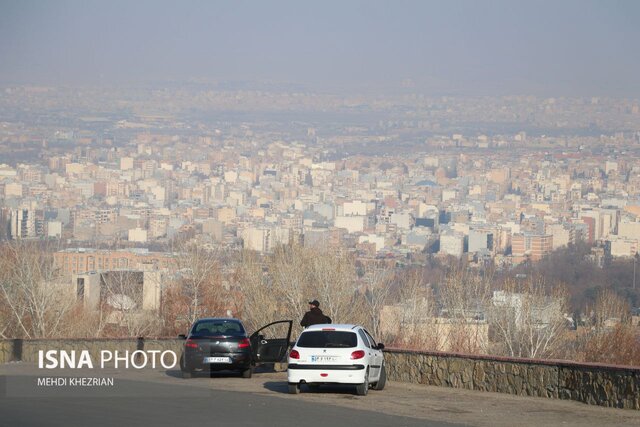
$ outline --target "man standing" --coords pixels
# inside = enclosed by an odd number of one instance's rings
[[[331,320],[328,316],[324,315],[322,311],[319,307],[320,303],[316,300],[309,301],[309,311],[305,313],[302,320],[299,324],[305,328],[315,324],[320,324],[331,323]]]

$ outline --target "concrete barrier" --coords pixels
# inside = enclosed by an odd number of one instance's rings
[[[384,349],[388,378],[392,380],[429,385],[462,388],[470,390],[487,391],[528,396],[574,400],[593,405],[640,410],[640,367],[629,367],[595,364],[578,363],[566,361],[525,359],[397,349]],[[45,339],[23,340],[0,340],[0,363],[15,361],[38,362],[38,350],[88,350],[92,358],[99,358],[101,350],[117,351],[154,350],[172,350],[179,356],[182,351],[183,340],[175,338],[123,338],[119,339]]]
[[[575,400],[589,404],[609,407],[640,410],[640,367],[626,367],[565,361],[507,358],[491,356],[468,355],[452,353],[388,349],[385,353],[388,377],[391,380],[423,384],[520,395]]]

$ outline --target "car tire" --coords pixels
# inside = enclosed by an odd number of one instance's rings
[[[296,383],[289,383],[288,386],[288,390],[289,394],[299,394],[300,392],[300,384]]]
[[[379,391],[384,389],[386,382],[386,369],[384,365],[383,365],[381,369],[380,376],[378,380],[374,385],[372,388]]]
[[[314,391],[318,391],[320,387],[320,384],[314,383],[308,383],[307,385],[310,390]]]
[[[247,379],[252,377],[253,370],[252,367],[249,367],[241,372],[242,377]]]
[[[368,392],[369,386],[369,382],[368,378],[369,374],[368,369],[365,375],[365,377],[364,382],[356,385],[356,394],[362,396],[366,396]]]

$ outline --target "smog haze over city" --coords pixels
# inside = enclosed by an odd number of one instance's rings
[[[637,23],[640,5],[633,1],[547,1],[525,2],[503,1],[401,1],[392,5],[384,1],[271,2],[199,1],[4,1],[0,18],[0,80],[6,83],[77,84],[142,84],[196,80],[246,83],[249,87],[264,82],[288,83],[311,89],[366,90],[370,92],[399,89],[411,81],[411,88],[436,94],[485,95],[602,96],[639,96],[640,30]]]
[[[491,355],[639,365],[640,255],[640,2],[636,1],[58,1],[0,1],[0,291],[0,338],[178,336],[200,317],[238,317],[254,330],[272,320],[293,319],[294,330],[314,298],[335,322],[363,324],[374,337],[396,347]]]

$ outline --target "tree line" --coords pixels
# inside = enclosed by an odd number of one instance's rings
[[[19,338],[173,336],[185,332],[195,319],[210,316],[241,318],[250,331],[275,320],[293,319],[297,335],[301,329],[297,325],[307,309],[307,300],[318,299],[324,312],[336,323],[361,323],[379,340],[394,347],[531,358],[552,358],[633,365],[640,365],[640,338],[637,327],[632,325],[629,301],[605,285],[578,311],[572,305],[570,287],[559,280],[552,280],[541,274],[502,275],[489,270],[475,270],[455,260],[400,268],[391,260],[358,260],[348,251],[290,245],[277,248],[273,253],[264,255],[249,251],[230,252],[200,244],[184,243],[175,248],[175,266],[161,283],[162,296],[160,310],[141,310],[143,297],[140,277],[125,271],[111,272],[101,283],[99,306],[90,310],[78,299],[70,278],[61,276],[53,261],[52,249],[28,242],[11,242],[0,247],[0,338]]]

